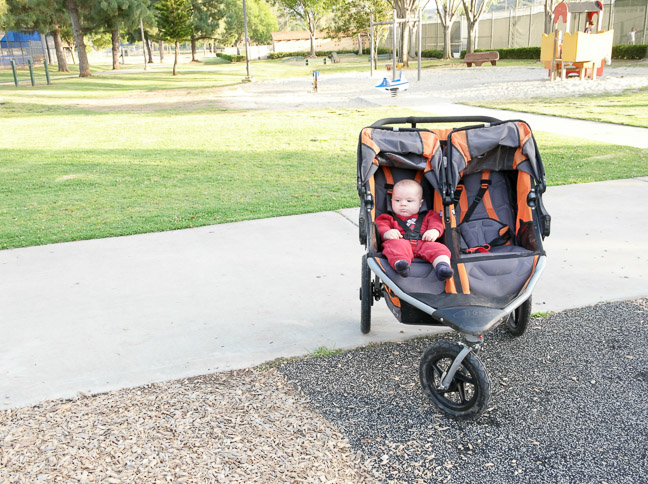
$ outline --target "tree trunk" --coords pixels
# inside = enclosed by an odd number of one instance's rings
[[[160,63],[163,63],[164,57],[164,48],[163,41],[160,39],[158,42],[159,51]]]
[[[401,28],[401,49],[400,54],[402,59],[402,63],[404,68],[409,68],[409,59],[410,37],[410,25],[408,21],[404,23],[400,24]],[[406,19],[410,18],[411,14],[411,10],[406,8],[397,9],[397,17],[401,19]]]
[[[192,58],[191,62],[198,62],[197,58],[197,54],[196,39],[194,35],[192,35],[190,41],[191,39],[191,52]]]
[[[71,21],[75,43],[77,48],[79,61],[79,77],[89,77],[91,76],[85,43],[84,42],[84,35],[81,26],[77,6],[74,0],[67,0],[67,5]]]
[[[177,74],[177,68],[179,52],[179,43],[177,40],[175,43],[175,52],[174,59],[173,72],[173,76],[176,76]]]
[[[313,58],[316,57],[315,50],[315,41],[314,43],[315,38],[315,34],[316,33],[312,32],[310,34],[310,54],[309,56]]]
[[[362,34],[358,34],[358,51],[357,55],[363,55],[363,39]]]
[[[113,65],[112,69],[117,70],[121,69],[119,61],[119,47],[120,43],[119,30],[119,26],[117,20],[111,32],[112,48],[112,57]]]
[[[149,37],[146,40],[146,46],[148,50],[148,63],[150,64],[154,63],[152,51],[152,42]]]
[[[70,72],[63,47],[62,40],[60,34],[60,30],[57,24],[56,26],[53,26],[51,33],[54,40],[55,49],[56,53],[58,68],[58,72]]]
[[[443,59],[452,59],[451,38],[451,33],[452,23],[444,26],[444,42]]]
[[[469,20],[468,25],[468,29],[467,44],[466,53],[473,53],[475,49],[475,44],[474,46],[475,38],[475,32],[476,22],[470,22]]]
[[[545,16],[544,33],[546,34],[550,34],[553,30],[553,13],[549,11],[545,10]]]

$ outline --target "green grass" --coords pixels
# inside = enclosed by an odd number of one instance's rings
[[[205,92],[205,84],[240,81],[246,65],[215,64],[182,66],[185,75],[175,79],[168,73],[125,73],[88,79],[64,78],[50,86],[31,88],[0,87],[0,241],[0,249],[184,228],[235,221],[354,207],[358,205],[355,183],[356,171],[356,148],[360,129],[383,117],[423,114],[411,110],[387,108],[251,112],[197,109],[194,102],[169,110],[140,113],[128,104],[142,92],[149,92],[160,86],[162,95],[178,83],[189,97]],[[550,184],[555,185],[648,175],[648,151],[536,133]],[[112,97],[119,97],[122,111],[85,109],[79,100]],[[274,60],[255,67],[259,75],[272,76],[286,63]],[[221,75],[213,73],[224,67],[230,70]]]
[[[317,358],[329,356],[342,353],[345,351],[342,349],[334,349],[336,348],[331,349],[325,346],[320,347],[313,350],[308,353],[308,357],[313,358]]]
[[[534,98],[526,99],[512,99],[505,102],[477,102],[465,103],[472,105],[517,111],[550,115],[641,127],[648,128],[648,87],[639,90],[615,95],[595,95],[564,98],[552,98],[551,100]]]

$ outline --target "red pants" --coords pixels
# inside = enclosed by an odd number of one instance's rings
[[[389,263],[393,268],[396,261],[401,260],[407,260],[410,264],[415,256],[431,263],[438,257],[444,255],[450,258],[450,251],[446,246],[438,242],[433,242],[418,240],[417,246],[413,247],[408,239],[390,239],[383,242],[383,253],[387,258]]]

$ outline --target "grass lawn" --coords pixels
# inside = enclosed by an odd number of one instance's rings
[[[566,117],[648,128],[648,87],[636,91],[613,95],[584,96],[564,98],[551,98],[551,100],[536,98],[507,100],[506,103],[498,102],[471,102],[465,104],[501,109]]]
[[[190,92],[200,92],[210,74],[213,82],[236,77],[237,83],[245,69],[244,64],[222,77],[207,73],[219,65],[181,66],[187,77],[175,80],[168,72],[151,81],[152,74],[127,73],[89,79],[65,78],[50,86],[31,88],[0,87],[0,219],[0,249],[21,247],[67,241],[168,230],[251,219],[353,207],[359,205],[355,187],[356,149],[360,129],[381,117],[394,117],[394,108],[337,109],[255,112],[195,109],[191,103],[173,110],[148,112],[70,108],[67,96],[93,98],[123,95],[126,106],[133,95],[160,85],[167,91],[176,81]],[[648,175],[648,152],[636,149],[535,133],[551,185]],[[265,73],[269,76],[286,63],[268,61]],[[415,111],[399,110],[398,116],[416,115]]]

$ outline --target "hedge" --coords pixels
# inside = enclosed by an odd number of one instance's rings
[[[216,55],[217,57],[222,58],[230,62],[239,62],[245,60],[245,56],[243,55],[232,55],[221,53],[217,53]]]
[[[495,51],[499,52],[500,59],[531,59],[540,60],[540,47],[521,47],[523,48],[497,49],[475,49],[475,52]],[[466,50],[462,50],[460,56],[462,59],[465,58]]]
[[[523,59],[540,60],[540,47],[523,47],[521,48],[499,49],[476,49],[475,52],[481,52],[494,50],[499,52],[500,59]],[[612,59],[643,59],[646,57],[648,45],[644,44],[638,45],[614,45],[612,49]],[[461,56],[462,60],[465,57],[466,51],[462,49]]]
[[[278,59],[292,57],[305,57],[310,55],[310,50],[306,51],[282,52],[274,52],[268,53],[268,59]],[[338,54],[356,54],[358,50],[342,50],[324,51],[316,51],[316,57],[328,57],[332,52],[336,52]]]
[[[647,53],[648,45],[644,44],[640,44],[636,45],[614,45],[612,49],[612,59],[634,59],[638,60],[643,59],[647,57]]]
[[[436,58],[440,59],[443,58],[443,52],[444,51],[431,49],[432,50],[422,50],[420,55],[424,58]]]

